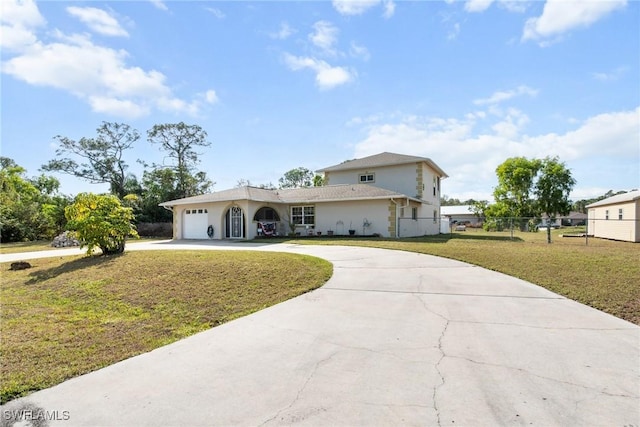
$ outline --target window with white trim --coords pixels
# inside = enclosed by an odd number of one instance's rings
[[[437,216],[438,212],[437,210],[433,210],[433,222],[436,223],[437,223]]]
[[[623,210],[621,207],[618,211],[618,219],[621,220],[623,219]]]
[[[605,210],[605,220],[608,220],[609,218],[609,210]]]
[[[412,207],[412,218],[413,220],[417,220],[418,218],[418,211],[417,207]]]
[[[360,174],[359,177],[359,182],[362,183],[366,183],[375,182],[375,175],[372,173],[368,173],[366,174]]]
[[[315,206],[295,206],[291,208],[291,219],[294,224],[301,225],[315,225]]]

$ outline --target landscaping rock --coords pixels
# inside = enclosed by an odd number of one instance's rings
[[[27,269],[32,267],[31,264],[25,261],[18,261],[10,264],[10,270],[22,270]]]
[[[75,237],[73,232],[66,231],[61,234],[53,239],[51,246],[56,248],[65,247],[80,246],[80,242]]]

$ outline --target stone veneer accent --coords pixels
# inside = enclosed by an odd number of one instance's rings
[[[392,239],[396,237],[397,224],[396,209],[396,204],[391,201],[390,201],[388,209],[389,211],[389,215],[388,219],[389,225],[388,229],[389,235]]]
[[[417,198],[422,199],[423,197],[424,179],[423,172],[423,168],[421,163],[417,163],[416,166],[416,192]]]

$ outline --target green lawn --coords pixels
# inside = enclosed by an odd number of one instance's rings
[[[4,243],[0,244],[0,254],[17,253],[25,252],[40,251],[54,249],[51,245],[51,241],[33,241],[31,242],[22,242]]]
[[[0,336],[0,357],[1,399],[3,403],[14,398],[141,353],[303,293],[322,285],[332,274],[331,264],[315,258],[289,254],[236,251],[158,251],[151,257],[141,251],[110,257],[72,257],[31,260],[32,270],[8,271],[8,263],[2,264]],[[332,237],[286,240],[300,244],[356,245],[417,252],[461,260],[526,280],[634,323],[640,325],[640,244],[591,239],[587,246],[584,239],[558,237],[567,230],[554,231],[553,244],[547,244],[543,233],[500,232],[491,233],[470,229],[452,234],[400,240],[350,237]],[[276,243],[285,239],[260,240]]]
[[[33,268],[20,271],[8,271],[8,263],[0,264],[2,275],[0,290],[1,311],[0,316],[1,403],[33,391],[52,386],[69,378],[89,372],[286,300],[321,286],[332,274],[332,264],[316,258],[292,254],[237,251],[155,251],[151,257],[149,252],[131,252],[117,256],[48,258],[29,260]]]

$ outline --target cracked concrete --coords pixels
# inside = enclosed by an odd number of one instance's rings
[[[353,247],[244,244],[201,242],[161,243],[129,244],[126,250],[207,249],[288,251],[322,257],[334,263],[334,277],[320,289],[180,341],[36,393],[7,405],[7,409],[29,402],[50,411],[69,411],[70,419],[50,422],[51,426],[100,426],[359,425],[546,425],[640,425],[640,328],[634,325],[562,297],[524,281],[456,261],[412,253]],[[61,251],[53,251],[45,256],[60,256]]]

